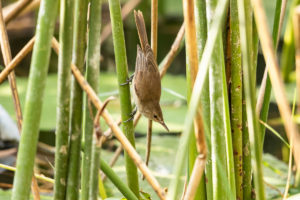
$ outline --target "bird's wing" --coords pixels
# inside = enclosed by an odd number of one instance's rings
[[[161,93],[161,88],[160,75],[157,68],[153,55],[151,56],[151,52],[152,52],[151,48],[147,55],[141,50],[138,45],[137,51],[136,66],[134,78],[134,87],[135,93],[141,102],[142,101],[146,102],[149,101],[159,101]]]

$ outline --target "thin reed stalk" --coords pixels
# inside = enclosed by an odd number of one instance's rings
[[[69,152],[67,183],[66,199],[68,200],[79,199],[80,173],[80,158],[82,130],[82,117],[83,97],[83,93],[81,87],[73,76],[71,90],[71,98],[70,121],[69,151]],[[73,38],[73,55],[72,62],[75,63],[81,73],[83,73],[86,47],[86,41],[87,17],[88,1],[84,0],[76,0],[75,3],[74,33]]]
[[[87,46],[87,51],[86,78],[88,82],[96,93],[99,93],[99,83],[100,61],[100,44],[101,24],[101,15],[102,5],[101,1],[97,0],[92,0],[90,3],[89,22],[89,26]],[[92,146],[95,150],[94,153],[98,153],[98,148],[93,147],[93,116],[96,111],[95,106],[90,107],[88,103],[88,98],[86,98],[84,103],[85,108],[84,113],[85,118],[84,131],[84,151],[82,164],[81,191],[81,200],[89,199],[89,189],[87,188],[93,187],[89,185],[90,181],[90,170],[92,154]],[[98,179],[94,181],[98,182]]]
[[[239,27],[237,0],[231,0],[230,3],[230,47],[231,55],[230,59],[231,67],[231,85],[230,89],[231,99],[231,117],[232,137],[234,161],[234,168],[236,188],[236,198],[242,200],[243,198],[243,149],[242,140],[243,136],[242,127],[242,87],[243,89],[242,80],[242,65],[240,44]]]
[[[67,177],[69,148],[68,144],[69,128],[70,100],[70,96],[71,74],[70,66],[72,57],[73,37],[73,31],[74,5],[71,0],[60,0],[60,32],[59,34],[61,46],[61,50],[58,57],[58,86],[57,109],[56,131],[55,160],[55,166],[54,171],[55,175],[54,196],[54,200],[64,200],[66,195]]]
[[[252,33],[248,28],[253,25],[251,19],[247,13],[249,10],[250,1],[238,1],[238,5],[239,13],[238,11],[240,31],[241,48],[243,59],[243,80],[245,92],[245,96],[247,113],[248,127],[249,131],[250,145],[252,157],[252,163],[254,178],[255,187],[256,195],[257,199],[263,200],[265,199],[263,179],[262,164],[262,153],[260,137],[260,127],[258,121],[258,117],[255,110],[255,84],[251,66],[252,50],[252,41],[248,37],[252,37]]]
[[[134,128],[132,120],[125,122],[129,117],[132,111],[131,98],[130,93],[130,89],[128,84],[122,86],[121,84],[126,82],[128,75],[127,59],[126,54],[125,43],[121,13],[120,4],[119,0],[109,0],[110,15],[112,24],[112,30],[114,46],[116,67],[119,87],[120,103],[121,107],[122,129],[124,133],[132,145],[135,147]],[[126,168],[127,180],[129,187],[135,194],[139,198],[139,186],[137,168],[132,159],[125,152],[125,164]]]
[[[103,186],[103,184],[101,178],[99,180],[100,174],[99,175],[100,163],[100,156],[101,146],[102,142],[101,141],[103,138],[103,133],[101,129],[100,122],[100,117],[105,108],[109,102],[110,101],[114,99],[113,97],[106,99],[102,106],[101,110],[98,110],[95,117],[93,121],[93,133],[92,150],[91,155],[92,153],[90,168],[90,177],[88,185],[89,185],[89,192],[88,199],[91,200],[97,200],[98,198],[98,193],[101,192],[102,196],[104,200],[103,196],[106,196],[106,192]],[[101,11],[101,2],[98,1],[100,5],[98,9],[94,9],[99,11],[99,8]],[[101,189],[100,191],[99,187],[100,185]],[[95,43],[98,44],[100,43]]]
[[[157,35],[158,17],[158,1],[156,0],[151,0],[151,46],[155,61],[157,58]],[[152,120],[148,119],[147,138],[147,144],[145,160],[147,167],[149,162],[151,150],[152,132]],[[144,177],[141,178],[144,179]]]
[[[100,160],[100,167],[101,169],[104,173],[112,182],[124,196],[125,197],[128,199],[133,200],[138,200],[138,198],[136,196],[128,187],[118,176],[111,168],[106,162],[101,159]]]
[[[15,175],[12,196],[12,200],[25,200],[29,198],[29,190],[32,177],[38,137],[43,97],[50,57],[51,43],[51,39],[53,34],[58,4],[58,0],[44,0],[41,4],[39,12],[38,21],[36,32],[37,39],[33,51],[27,92],[26,97],[24,117],[24,121],[22,129],[21,138],[19,146],[19,150],[17,160],[17,170]]]
[[[11,61],[4,69],[0,74],[0,83],[2,83],[7,77],[10,73],[12,71],[13,71],[16,66],[22,61],[24,57],[28,55],[28,54],[32,49],[35,41],[35,37],[33,37],[21,50]]]
[[[1,9],[0,16],[0,37],[1,49],[5,65],[5,66],[8,66],[12,59],[11,53],[8,36],[6,30],[5,23],[3,17],[3,11],[2,6],[0,1],[0,11]],[[17,118],[17,121],[20,134],[21,133],[22,123],[22,119],[23,119],[19,96],[18,94],[16,81],[14,72],[9,73],[9,82],[12,92],[13,99]],[[39,200],[40,198],[39,192],[39,188],[36,180],[34,176],[32,178],[32,182],[31,187],[33,196],[35,200]]]

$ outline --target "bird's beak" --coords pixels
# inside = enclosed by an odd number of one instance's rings
[[[159,123],[169,132],[169,130],[166,124],[162,121],[162,122]]]

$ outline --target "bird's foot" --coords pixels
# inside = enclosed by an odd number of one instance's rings
[[[134,74],[132,74],[126,81],[126,82],[119,85],[123,86],[131,83],[134,77]]]
[[[133,108],[135,109],[130,113],[130,118],[124,121],[124,123],[128,122],[134,119],[134,117],[137,111],[137,107]]]

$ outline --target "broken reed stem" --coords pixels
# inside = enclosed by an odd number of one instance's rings
[[[28,54],[28,53],[32,51],[35,40],[35,37],[33,37],[22,49],[9,63],[0,74],[0,83],[2,83],[6,78],[14,69]]]
[[[204,171],[206,159],[206,155],[204,154],[200,155],[198,155],[195,161],[192,173],[190,177],[190,180],[188,184],[184,198],[185,200],[189,200],[194,199],[196,193],[202,176]]]
[[[134,8],[139,4],[141,0],[131,0],[127,2],[126,3],[122,8],[121,12],[122,18],[122,20],[126,19],[127,17]],[[100,42],[101,44],[111,35],[112,31],[112,29],[111,22],[110,22],[104,26],[100,38]]]
[[[115,98],[113,97],[108,97],[104,102],[102,107],[96,114],[93,121],[93,135],[91,155],[90,169],[90,173],[88,175],[90,176],[88,184],[89,187],[87,188],[89,191],[88,199],[92,200],[96,200],[98,196],[99,190],[99,185],[100,187],[99,180],[100,159],[101,145],[101,141],[103,138],[103,133],[101,129],[100,122],[100,117],[103,111],[109,102]],[[101,9],[101,2],[97,1],[99,4],[98,10]],[[100,53],[98,56],[100,60]],[[100,44],[98,43],[94,43],[98,45]],[[91,111],[90,115],[91,113],[92,115],[92,109]],[[104,189],[104,193],[106,193],[105,191]]]
[[[273,88],[277,88],[274,91],[275,97],[278,104],[279,109],[285,128],[288,139],[294,138],[295,146],[294,144],[293,153],[298,171],[300,168],[300,154],[296,152],[300,152],[300,137],[297,128],[292,119],[291,110],[288,103],[285,91],[282,77],[280,76],[279,67],[270,34],[268,28],[265,12],[263,8],[261,0],[251,0],[254,11],[255,19],[261,23],[257,23],[257,27],[258,33],[260,39],[263,52],[268,68],[269,75]]]
[[[8,38],[4,21],[3,16],[2,9],[2,5],[0,1],[0,39],[1,49],[5,66],[7,67],[11,61],[12,59],[10,47]],[[22,114],[20,102],[18,93],[17,88],[17,86],[15,77],[15,73],[12,71],[8,76],[9,82],[11,89],[14,102],[14,106],[15,108],[19,131],[21,132],[22,124]]]
[[[0,41],[2,54],[5,65],[6,66],[8,66],[11,62],[12,58],[11,53],[10,46],[7,34],[4,20],[3,16],[1,0],[0,3]],[[19,133],[21,133],[22,125],[22,118],[23,120],[20,101],[17,89],[17,85],[15,77],[15,73],[13,71],[8,75],[9,77],[9,81],[12,92],[14,103],[17,119],[19,131]],[[36,180],[34,176],[32,178],[31,188],[33,196],[35,200],[39,200],[40,199],[39,192],[39,188]]]
[[[165,192],[162,190],[160,185],[156,179],[151,173],[150,171],[142,160],[138,153],[136,151],[132,146],[121,130],[118,126],[113,120],[113,119],[109,113],[105,109],[102,115],[102,116],[105,121],[115,134],[116,138],[119,140],[123,147],[134,162],[136,165],[140,170],[154,190],[158,195],[161,199],[165,199]],[[84,91],[85,91],[92,102],[97,109],[101,109],[103,105],[103,104],[100,100],[97,95],[92,89],[83,76],[74,64],[71,64],[71,69],[74,76]],[[52,40],[52,46],[55,52],[58,53],[59,51],[59,45],[58,41],[54,38]]]
[[[12,5],[13,7],[14,8],[10,8],[10,11],[4,15],[4,22],[7,24],[13,19],[20,14],[21,11],[30,3],[31,3],[32,0],[20,0],[18,1]]]

